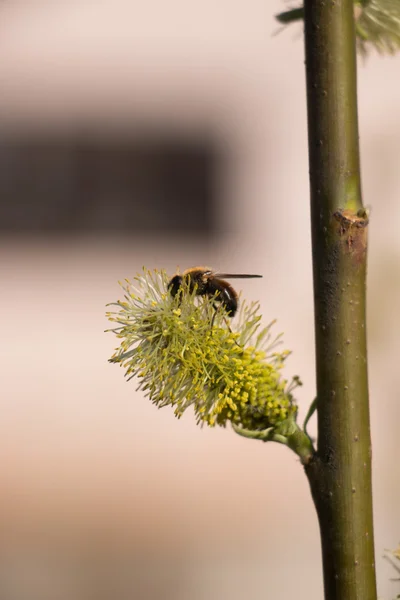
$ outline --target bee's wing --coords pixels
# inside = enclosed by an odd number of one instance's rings
[[[263,275],[253,274],[239,274],[221,273],[217,272],[219,273],[214,273],[214,276],[219,278],[226,279],[238,279],[257,278],[261,278],[262,276]]]

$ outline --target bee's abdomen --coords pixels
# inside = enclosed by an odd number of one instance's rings
[[[230,284],[225,281],[214,278],[208,281],[207,289],[206,293],[211,296],[219,292],[216,301],[221,302],[224,306],[226,310],[230,317],[234,317],[237,311],[238,305],[238,299],[237,294]]]

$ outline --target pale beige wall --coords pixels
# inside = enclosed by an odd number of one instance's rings
[[[226,153],[218,184],[224,208],[217,217],[222,236],[213,242],[171,242],[168,238],[41,240],[10,238],[0,241],[1,365],[0,436],[3,549],[3,585],[26,587],[8,598],[31,598],[30,591],[45,588],[50,597],[85,599],[97,585],[94,597],[123,598],[122,587],[132,590],[128,598],[258,598],[321,597],[319,535],[306,481],[296,458],[283,448],[244,441],[228,430],[198,430],[189,414],[178,422],[168,410],[158,411],[135,392],[135,383],[125,384],[121,371],[106,362],[116,343],[105,333],[104,305],[120,296],[116,280],[133,275],[142,265],[174,269],[204,262],[222,268],[262,272],[265,279],[245,285],[245,296],[261,299],[266,321],[276,317],[294,354],[288,362],[288,373],[300,373],[305,384],[298,394],[302,416],[315,393],[304,69],[300,26],[274,36],[278,29],[271,16],[282,7],[278,2],[253,1],[83,2],[7,2],[0,5],[0,128],[15,132],[35,128],[74,127],[91,123],[117,130],[152,126],[186,134],[207,129],[217,132]],[[377,564],[381,596],[389,598],[396,594],[389,567],[381,557],[384,547],[394,547],[400,539],[400,494],[398,426],[400,418],[398,382],[400,273],[400,171],[397,164],[400,153],[400,59],[372,56],[359,70],[360,122],[365,201],[372,209],[369,290],[370,369],[374,464]]]

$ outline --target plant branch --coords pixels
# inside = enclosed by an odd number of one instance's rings
[[[352,0],[305,0],[305,32],[312,235],[314,286],[317,388],[318,452],[305,467],[319,519],[322,543],[325,596],[326,600],[376,600],[371,489],[371,464],[365,319],[365,290],[367,235],[368,218],[362,206],[358,140],[355,34]]]

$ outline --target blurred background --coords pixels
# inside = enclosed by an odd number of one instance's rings
[[[0,476],[0,600],[95,600],[260,598],[322,598],[319,531],[306,480],[296,456],[281,446],[248,441],[228,430],[199,429],[189,413],[179,422],[168,409],[158,411],[125,381],[122,370],[107,363],[118,341],[106,330],[105,305],[121,296],[118,280],[132,277],[144,266],[174,272],[200,263],[222,270],[262,273],[263,279],[241,283],[246,298],[260,299],[266,322],[278,317],[277,332],[285,331],[285,347],[293,350],[285,375],[300,374],[305,386],[296,391],[302,420],[315,391],[307,143],[302,31],[299,25],[282,31],[272,16],[285,7],[276,0],[129,2],[121,0],[3,1],[0,5],[0,304],[1,311]],[[369,269],[369,343],[377,571],[380,596],[391,599],[398,591],[394,572],[382,556],[400,542],[399,404],[400,204],[400,117],[400,56],[382,59],[374,54],[359,64],[359,105],[364,197],[371,210]]]

